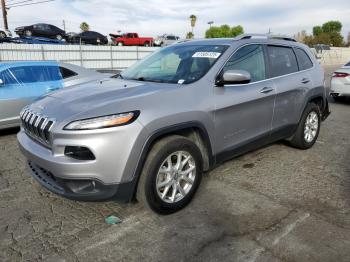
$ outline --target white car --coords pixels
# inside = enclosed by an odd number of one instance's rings
[[[158,36],[154,41],[154,46],[167,46],[172,44],[176,42],[180,39],[178,36],[172,35],[163,34],[162,36]]]
[[[331,86],[330,95],[335,99],[345,96],[350,96],[350,62],[349,62],[339,69],[336,70],[333,74],[331,80]]]
[[[1,28],[0,29],[0,39],[8,37],[12,37],[12,35],[11,31]]]

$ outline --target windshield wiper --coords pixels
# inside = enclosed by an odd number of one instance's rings
[[[110,78],[117,78],[124,79],[124,78],[121,73],[118,73],[114,75]]]

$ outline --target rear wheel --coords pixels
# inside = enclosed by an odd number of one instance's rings
[[[32,31],[28,30],[25,30],[24,35],[29,37],[32,36]]]
[[[187,138],[180,136],[171,136],[161,140],[155,144],[149,153],[145,162],[141,176],[139,180],[137,191],[136,199],[145,206],[150,208],[156,212],[162,214],[168,214],[173,213],[185,207],[192,199],[200,183],[202,176],[202,157],[199,149],[192,141]]]
[[[145,42],[144,45],[145,47],[149,47],[150,43],[149,45],[149,42]]]
[[[305,109],[296,131],[293,137],[289,143],[293,146],[302,149],[307,149],[312,147],[316,141],[318,137],[320,129],[321,119],[321,115],[319,107],[314,103],[309,103]]]

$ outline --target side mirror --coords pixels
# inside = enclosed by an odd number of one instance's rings
[[[222,86],[226,84],[245,84],[250,82],[251,80],[251,76],[249,72],[244,70],[229,70],[225,72],[217,78],[216,83],[218,86]]]
[[[2,79],[0,79],[0,85],[3,85],[4,83]]]

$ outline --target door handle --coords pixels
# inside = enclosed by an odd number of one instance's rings
[[[301,81],[301,83],[306,84],[310,82],[310,79],[306,78],[303,78]]]
[[[49,91],[54,91],[60,89],[57,87],[50,87],[45,90]]]
[[[273,89],[275,88],[269,87],[263,87],[265,88],[261,89],[260,93],[268,93],[275,90]]]

